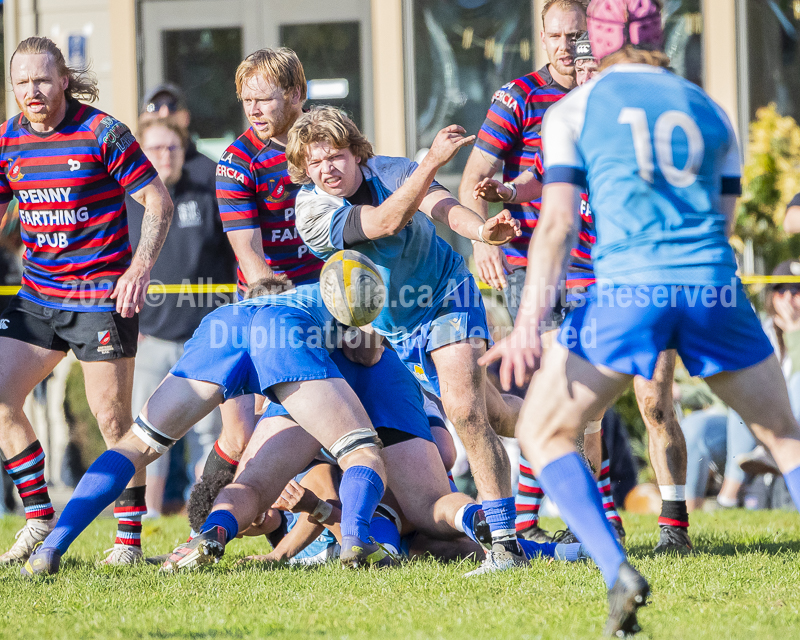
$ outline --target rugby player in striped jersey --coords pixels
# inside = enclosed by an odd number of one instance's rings
[[[21,494],[27,521],[10,550],[0,557],[0,564],[24,562],[56,524],[44,476],[44,453],[22,408],[26,397],[71,349],[81,363],[88,402],[108,446],[113,446],[130,427],[132,383],[138,333],[138,311],[144,306],[150,271],[159,253],[170,224],[173,207],[167,191],[126,125],[79,100],[93,101],[99,96],[95,81],[84,72],[69,68],[57,46],[47,38],[31,37],[20,43],[10,61],[10,79],[21,113],[0,126],[0,213],[4,213],[13,196],[19,201],[21,233],[25,246],[22,288],[0,318],[0,447],[7,461],[3,462]],[[129,563],[140,559],[141,516],[146,512],[144,497],[144,470],[133,477],[115,505],[121,519],[114,548],[106,563]],[[130,247],[124,198],[126,190],[145,207],[140,243],[134,256]]]
[[[291,183],[286,166],[285,147],[288,131],[301,114],[307,93],[303,67],[295,53],[288,48],[259,50],[247,56],[237,69],[235,77],[236,89],[250,127],[225,150],[217,166],[217,199],[224,229],[238,259],[238,298],[243,299],[248,283],[277,276],[296,285],[318,282],[323,262],[310,252],[297,233],[294,220],[295,197],[299,187]],[[255,403],[252,395],[231,400],[222,405],[223,430],[205,465],[203,477],[222,469],[234,471],[255,426]]]

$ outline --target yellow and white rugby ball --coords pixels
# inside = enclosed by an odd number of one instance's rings
[[[371,323],[379,314],[383,308],[386,296],[386,288],[375,264],[365,254],[352,250],[343,250],[335,253],[327,259],[320,276],[320,286],[322,298],[330,313],[339,321],[346,325],[359,327]]]

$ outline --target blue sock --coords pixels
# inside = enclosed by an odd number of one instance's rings
[[[538,477],[546,494],[553,500],[560,510],[562,517],[578,539],[584,541],[584,546],[600,569],[609,588],[615,583],[618,575],[619,567],[626,559],[624,551],[615,537],[613,528],[605,516],[600,494],[596,486],[596,482],[577,453],[570,453],[548,464]]]
[[[120,495],[135,474],[135,466],[127,457],[115,451],[106,451],[91,465],[80,481],[61,515],[55,528],[46,538],[42,548],[54,548],[63,554],[82,531],[107,507]]]
[[[516,532],[515,525],[516,513],[515,502],[513,497],[496,500],[484,500],[482,506],[484,512],[491,531],[493,540],[504,540],[516,538]]]
[[[481,509],[481,505],[477,504],[467,504],[464,508],[461,524],[464,532],[470,539],[479,544],[480,544],[476,537],[474,530],[474,514]]]
[[[797,509],[800,511],[800,465],[792,470],[784,474],[783,475],[787,488]]]
[[[378,543],[384,546],[395,555],[399,554],[401,547],[401,537],[396,525],[388,519],[382,516],[376,516],[371,520],[369,531],[369,535]]]
[[[227,533],[226,543],[234,539],[238,533],[239,527],[236,519],[231,512],[224,510],[217,510],[210,513],[203,525],[200,534],[205,533],[218,526],[223,528]]]
[[[368,542],[370,522],[379,503],[384,493],[384,485],[379,475],[369,467],[363,466],[354,466],[347,469],[342,476],[340,484],[340,499],[342,504],[341,525],[342,536],[354,536],[363,542]]]
[[[557,543],[539,543],[523,539],[524,538],[518,538],[518,542],[524,553],[525,557],[529,560],[541,557],[555,557],[556,551]],[[578,547],[581,545],[577,544],[574,546]]]

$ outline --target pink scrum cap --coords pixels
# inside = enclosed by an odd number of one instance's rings
[[[592,0],[587,11],[587,21],[592,50],[598,60],[617,51],[627,44],[640,45],[650,45],[659,48],[662,44],[661,5],[658,0]]]

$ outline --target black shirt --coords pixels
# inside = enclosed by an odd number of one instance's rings
[[[170,229],[157,261],[151,272],[152,283],[175,284],[229,284],[235,282],[235,257],[223,230],[217,207],[214,181],[200,183],[194,182],[185,171],[178,182],[169,189],[175,208]],[[232,294],[210,293],[183,293],[164,295],[148,295],[147,304],[140,314],[140,332],[163,340],[184,341],[190,337],[204,316],[215,308],[231,301]],[[128,195],[127,201],[130,241],[134,251],[139,242],[144,208]]]

